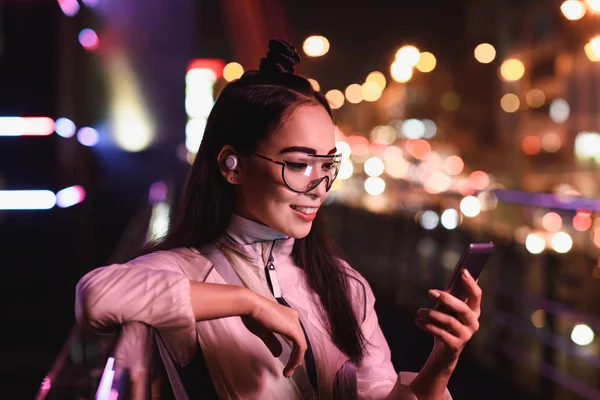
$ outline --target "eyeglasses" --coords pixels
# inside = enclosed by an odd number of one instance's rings
[[[318,155],[299,153],[294,153],[286,154],[283,161],[277,161],[259,154],[253,153],[253,155],[263,159],[282,166],[282,177],[283,181],[289,189],[297,193],[306,193],[314,189],[324,180],[326,180],[326,191],[329,191],[338,174],[342,158],[342,154],[330,155]]]

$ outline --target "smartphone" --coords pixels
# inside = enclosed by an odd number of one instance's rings
[[[468,295],[462,279],[462,273],[463,269],[467,269],[473,278],[477,280],[490,257],[494,249],[495,245],[491,242],[487,243],[471,243],[464,251],[455,267],[451,276],[444,290],[463,301],[467,300]],[[450,313],[453,313],[438,302],[435,308],[437,310]]]

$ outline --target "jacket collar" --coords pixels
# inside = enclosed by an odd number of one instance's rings
[[[254,263],[261,263],[265,262],[273,245],[273,256],[290,256],[293,249],[294,239],[286,236],[278,232],[267,226],[240,216],[236,214],[233,214],[229,225],[224,235],[217,241],[222,245],[235,252]]]

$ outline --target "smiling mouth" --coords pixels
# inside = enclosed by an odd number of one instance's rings
[[[319,207],[304,207],[292,205],[290,207],[295,210],[307,215],[313,215],[317,212],[318,208]]]

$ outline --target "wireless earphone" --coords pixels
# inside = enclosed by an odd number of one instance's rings
[[[225,166],[230,170],[235,170],[238,164],[238,159],[236,155],[229,155],[228,157],[227,155],[225,162]]]

